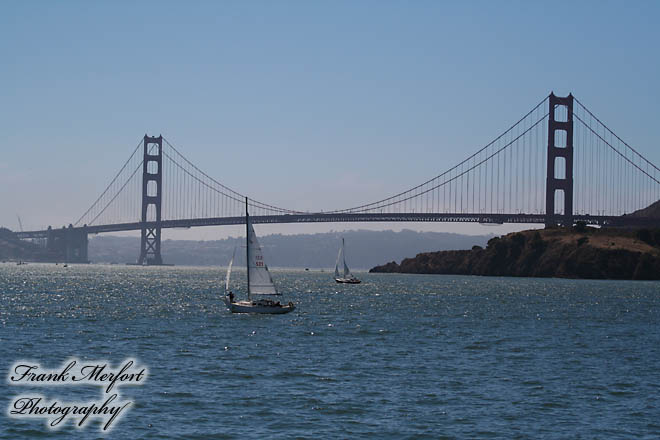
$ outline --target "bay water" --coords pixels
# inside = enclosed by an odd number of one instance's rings
[[[359,285],[336,285],[329,271],[271,270],[284,302],[293,301],[298,309],[287,315],[242,315],[229,313],[222,302],[225,268],[152,267],[33,264],[20,266],[0,263],[0,403],[0,439],[41,438],[193,439],[336,438],[420,439],[459,438],[660,438],[660,282],[645,282],[355,273],[364,282]],[[9,381],[13,365],[21,361],[37,363],[43,368],[56,369],[74,357],[83,362],[104,361],[114,368],[130,358],[149,369],[147,378],[142,384],[117,386],[122,398],[133,402],[107,432],[98,420],[77,428],[71,419],[49,429],[49,419],[10,418],[9,411],[17,395],[34,393],[64,402],[100,400],[104,390],[94,386],[20,386]],[[234,292],[241,299],[245,291],[245,271],[235,270]]]

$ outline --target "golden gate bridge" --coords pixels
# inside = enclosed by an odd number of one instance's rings
[[[622,227],[657,226],[660,220],[638,212],[660,199],[660,170],[617,135],[574,96],[558,97],[551,93],[502,133],[462,161],[438,175],[418,185],[380,200],[352,207],[318,212],[308,212],[283,208],[249,198],[252,222],[258,223],[351,222],[470,222],[495,224],[512,223],[542,223],[549,227],[560,225],[569,226],[579,221],[594,225]],[[67,227],[18,232],[17,236],[24,239],[44,238],[46,246],[70,262],[87,262],[88,234],[141,230],[141,246],[136,264],[162,264],[161,247],[161,229],[240,224],[245,223],[245,195],[219,182],[190,161],[166,138],[145,135],[103,192],[79,218]]]

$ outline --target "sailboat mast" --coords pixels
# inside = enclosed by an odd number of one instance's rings
[[[250,266],[249,268],[250,261],[249,248],[250,250],[249,241],[249,225],[248,202],[248,197],[245,197],[245,202],[246,224],[246,256],[247,278],[247,290],[248,300],[251,300],[250,289]]]

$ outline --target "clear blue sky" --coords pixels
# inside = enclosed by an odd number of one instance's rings
[[[20,214],[27,228],[66,224],[78,218],[103,189],[145,133],[167,136],[195,163],[218,180],[254,198],[280,206],[309,210],[342,208],[388,196],[440,173],[492,139],[552,90],[561,95],[572,92],[629,143],[658,165],[660,161],[659,104],[660,94],[660,2],[511,2],[369,1],[347,2],[210,2],[119,1],[95,2],[0,2],[0,224],[17,230],[16,213]],[[424,225],[424,229],[484,232],[474,226]],[[301,231],[341,229],[355,225],[317,225]],[[246,167],[256,157],[259,180]],[[269,232],[292,232],[292,228],[272,226]],[[187,236],[214,238],[200,230]]]

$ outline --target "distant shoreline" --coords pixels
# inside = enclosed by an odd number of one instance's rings
[[[106,262],[92,262],[86,263],[67,263],[68,267],[93,266],[104,266],[121,268],[125,268],[129,267],[134,268],[152,267],[171,268],[198,268],[209,269],[214,268],[224,272],[227,268],[227,265],[215,265],[211,264],[207,265],[181,264],[176,265],[172,264],[157,266],[145,266],[133,264],[118,263],[114,264]],[[268,266],[271,271],[292,271],[297,272],[320,273],[328,274],[331,278],[334,273],[334,267],[328,268],[323,268],[323,271],[319,268],[292,267],[278,266]],[[44,266],[55,266],[56,262],[36,261],[25,261],[25,264]],[[9,266],[17,264],[18,260],[0,260],[0,265],[4,264]],[[360,273],[366,273],[370,270],[367,268],[355,268],[351,272]],[[233,266],[233,272],[245,272],[247,268],[239,266]],[[61,267],[65,263],[56,263]]]

